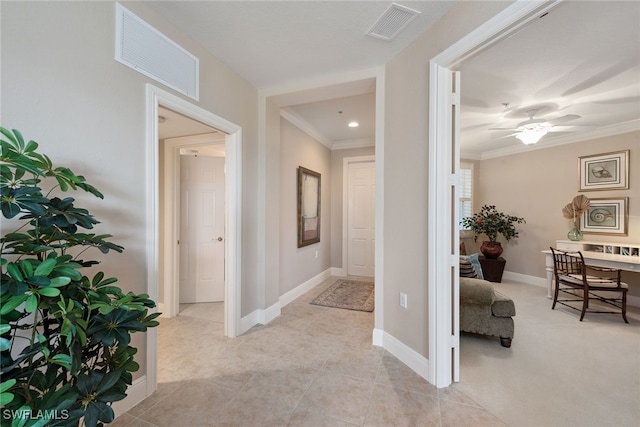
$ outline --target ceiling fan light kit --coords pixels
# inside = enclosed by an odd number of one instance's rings
[[[548,133],[552,126],[552,125],[547,122],[543,120],[529,120],[529,121],[521,125],[517,129],[518,133],[514,136],[520,140],[526,145],[536,144],[542,137]]]
[[[531,145],[537,143],[547,132],[547,130],[542,130],[540,131],[524,131],[517,134],[515,136],[526,145]]]
[[[490,130],[510,130],[516,132],[507,136],[514,136],[526,145],[535,144],[544,136],[549,132],[569,132],[581,130],[585,130],[594,126],[558,126],[559,123],[563,123],[574,120],[579,119],[580,115],[570,114],[550,120],[532,118],[540,111],[537,109],[530,109],[525,112],[529,116],[529,120],[520,123],[514,128],[490,128]],[[502,103],[505,107],[509,104]]]

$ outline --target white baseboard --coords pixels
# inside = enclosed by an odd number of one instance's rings
[[[164,303],[162,303],[158,302],[157,305],[157,312],[163,313],[159,316],[162,317],[168,317],[167,312],[165,309],[165,307]]]
[[[516,281],[522,283],[538,286],[547,287],[547,282],[546,278],[544,278],[528,275],[513,272],[509,271],[504,271],[503,275],[503,279]]]
[[[126,389],[127,397],[121,401],[113,402],[112,406],[116,417],[127,412],[148,397],[147,390],[147,378],[145,374],[131,383],[133,384]]]
[[[257,324],[267,324],[281,314],[281,309],[285,306],[293,301],[332,275],[334,269],[329,268],[279,297],[279,301],[266,309],[259,309],[240,319],[238,335],[241,335]]]
[[[381,346],[395,357],[406,365],[423,378],[432,384],[434,384],[434,380],[429,378],[429,360],[404,344],[390,334],[378,329],[374,329],[373,335],[374,345]],[[381,344],[376,344],[377,341]]]
[[[383,341],[384,331],[379,329],[374,329],[372,335],[372,344],[375,346],[383,347]]]
[[[508,271],[504,271],[503,275],[503,279],[516,281],[518,282],[542,287],[547,288],[547,282],[546,278],[542,278]],[[640,297],[637,296],[627,295],[627,305],[634,307],[640,307]]]
[[[280,296],[279,301],[281,308],[287,305],[310,290],[317,285],[328,278],[333,274],[333,268],[330,268],[299,285],[293,289]]]
[[[259,310],[257,310],[242,318],[241,318],[238,326],[237,335],[238,336],[243,334],[256,325],[259,324]]]

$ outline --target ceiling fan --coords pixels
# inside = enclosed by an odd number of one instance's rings
[[[531,109],[526,112],[529,117],[529,119],[520,123],[514,128],[491,128],[488,130],[503,130],[516,131],[504,137],[514,136],[520,140],[526,145],[534,144],[549,132],[568,132],[592,129],[594,126],[560,126],[560,124],[581,118],[579,115],[571,114],[549,120],[541,119],[534,119],[535,114],[538,112],[538,109]]]

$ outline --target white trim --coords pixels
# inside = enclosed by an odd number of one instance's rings
[[[445,67],[451,68],[457,66],[466,59],[476,54],[497,42],[513,34],[543,13],[558,5],[563,0],[516,0],[515,2],[452,45],[433,58],[432,61]]]
[[[431,61],[430,65],[429,150],[429,209],[430,213],[428,223],[429,231],[428,248],[429,315],[429,358],[432,362],[430,366],[428,380],[438,387],[445,387],[451,384],[453,370],[450,345],[451,340],[452,322],[451,261],[451,219],[453,214],[451,204],[451,171],[449,167],[452,163],[451,158],[451,107],[452,103],[451,82],[451,71]]]
[[[451,384],[452,369],[450,356],[451,336],[451,293],[446,291],[443,296],[440,288],[451,282],[441,280],[450,276],[449,244],[451,236],[439,237],[441,233],[440,226],[446,225],[451,218],[451,200],[441,200],[451,183],[446,178],[446,166],[451,163],[451,142],[446,138],[447,126],[451,117],[451,109],[447,104],[438,98],[449,91],[450,86],[448,80],[443,77],[449,69],[527,24],[540,13],[558,5],[557,1],[533,0],[518,0],[433,58],[430,62],[429,111],[429,207],[430,213],[428,222],[429,250],[428,268],[429,320],[429,374],[428,379],[438,387],[444,387]],[[459,151],[453,160],[459,163]]]
[[[478,156],[476,160],[483,160],[542,149],[553,148],[559,146],[577,143],[599,138],[603,138],[616,135],[633,132],[640,130],[640,119],[629,121],[624,123],[601,127],[593,130],[554,137],[547,136],[541,141],[532,145],[528,145],[520,144],[516,146],[503,148],[484,152]]]
[[[147,226],[146,231],[147,253],[146,267],[147,275],[147,293],[153,301],[158,301],[159,231],[159,143],[157,121],[159,104],[164,106],[215,128],[227,134],[225,138],[226,168],[225,293],[225,336],[235,337],[240,323],[241,305],[241,259],[242,179],[242,128],[183,99],[151,84],[146,84],[146,111],[147,183],[146,194]],[[148,397],[157,389],[157,328],[152,328],[147,331],[146,360],[146,391]]]
[[[332,150],[352,149],[357,148],[364,148],[371,147],[375,146],[375,138],[359,138],[361,139],[343,140],[333,142]]]
[[[383,347],[384,349],[384,331],[380,329],[374,328],[372,334],[372,344],[375,346]]]
[[[342,196],[343,194],[342,206],[342,268],[346,275],[348,275],[348,226],[349,222],[348,217],[349,205],[349,165],[357,163],[374,163],[375,168],[375,155],[366,155],[368,156],[347,157],[343,158],[342,172],[343,180]]]
[[[261,318],[260,310],[256,310],[245,316],[240,319],[240,320],[237,332],[238,332],[238,335],[242,335],[256,325],[260,324],[260,316]]]
[[[240,325],[238,335],[242,334],[258,324],[267,324],[280,315],[282,307],[287,305],[333,275],[335,269],[329,268],[294,288],[281,296],[278,302],[265,309],[259,309],[240,319]]]
[[[540,286],[546,289],[547,287],[547,282],[546,278],[542,278],[534,276],[517,273],[509,271],[504,271],[503,276],[503,280],[515,281],[518,282],[530,285]]]
[[[379,330],[374,330],[374,338],[380,339],[380,335],[383,336],[381,340],[385,349],[395,357],[410,368],[419,375],[424,378],[428,378],[430,367],[429,360],[388,333],[383,331],[381,334]]]
[[[375,180],[376,184],[375,197],[375,237],[376,241],[375,248],[375,289],[374,304],[376,308],[374,311],[374,328],[378,330],[384,330],[384,217],[384,198],[385,190],[384,181],[385,159],[384,151],[385,149],[385,84],[385,68],[381,66],[376,75],[376,93],[375,100],[376,104],[375,141]]]
[[[127,412],[148,397],[147,390],[147,377],[144,375],[134,380],[133,380],[131,385],[127,388],[126,393],[127,394],[126,398],[120,401],[113,402],[112,407],[116,417]]]
[[[333,273],[333,269],[329,268],[310,279],[299,285],[293,289],[287,292],[279,297],[279,303],[281,307],[284,307],[307,292],[312,289],[323,281],[330,277]]]
[[[324,135],[317,129],[305,120],[294,111],[291,109],[286,107],[280,108],[280,116],[287,120],[292,124],[315,139],[327,148],[332,149],[333,142]]]
[[[266,325],[281,314],[281,305],[279,301],[266,309],[259,309],[254,311],[248,315],[240,319],[240,327],[237,335],[242,335],[253,327],[259,324]]]

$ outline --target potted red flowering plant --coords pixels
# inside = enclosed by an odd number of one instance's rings
[[[506,214],[498,211],[494,205],[486,205],[481,208],[480,212],[476,213],[470,217],[466,217],[461,221],[464,228],[471,230],[474,234],[474,241],[477,241],[478,235],[483,234],[487,236],[489,240],[483,242],[480,250],[486,258],[495,259],[499,257],[503,251],[501,243],[497,241],[498,235],[502,235],[506,241],[517,238],[519,234],[515,227],[516,223],[526,223],[526,221],[522,218]]]

